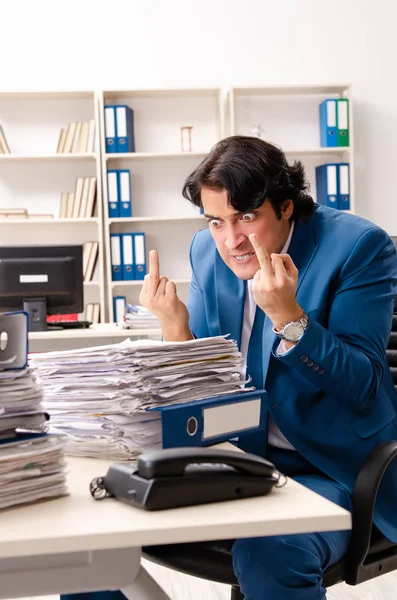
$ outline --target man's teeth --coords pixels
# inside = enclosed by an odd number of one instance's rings
[[[236,256],[234,257],[238,260],[245,260],[253,255],[253,253],[249,253],[241,256]]]

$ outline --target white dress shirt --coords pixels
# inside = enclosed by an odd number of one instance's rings
[[[247,360],[249,343],[257,306],[254,299],[252,291],[252,279],[247,281],[245,300],[242,331],[241,346],[241,351],[246,363]],[[278,428],[272,418],[269,416],[268,443],[277,447],[291,450],[295,450]],[[294,229],[294,221],[291,226],[288,238],[284,247],[280,253],[287,253],[290,244]],[[289,350],[285,348],[284,340],[281,341],[277,351],[278,354],[283,354]]]

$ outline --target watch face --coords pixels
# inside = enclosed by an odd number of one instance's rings
[[[292,342],[297,341],[302,337],[304,329],[302,325],[299,323],[291,323],[286,326],[283,333],[284,338],[288,341]]]

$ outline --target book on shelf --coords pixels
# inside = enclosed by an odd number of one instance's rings
[[[58,217],[62,219],[67,217],[68,196],[68,192],[63,192],[61,195],[60,212]]]
[[[71,153],[78,153],[80,134],[81,136],[82,123],[77,121],[75,131],[73,138]]]
[[[98,256],[98,252],[99,244],[97,241],[87,241],[83,243],[83,276],[84,282],[92,281],[93,276]]]
[[[317,203],[322,205],[341,210],[350,210],[350,188],[349,163],[329,163],[316,167],[316,187]]]
[[[104,108],[105,134],[106,153],[124,153],[135,152],[134,125],[134,114],[132,109],[125,105],[106,105]]]
[[[54,215],[52,214],[46,213],[48,214],[32,214],[28,213],[28,219],[31,220],[49,220],[54,219]]]
[[[96,198],[97,181],[96,177],[78,177],[76,180],[75,188],[74,192],[62,192],[61,195],[59,218],[70,218],[77,219],[90,218],[94,217]]]
[[[86,320],[90,321],[94,324],[98,324],[100,320],[100,304],[98,303],[89,303],[86,305],[85,312],[85,316]]]
[[[86,179],[82,177],[78,177],[76,180],[76,184],[74,194],[74,201],[73,205],[72,218],[79,218],[80,209],[82,200],[83,190],[85,180]]]
[[[66,128],[62,128],[60,132],[56,152],[59,153],[94,153],[96,144],[95,143],[96,132],[95,121],[96,120],[92,119],[87,122],[71,122]]]
[[[67,207],[66,218],[72,218],[74,202],[74,192],[69,192],[68,195],[67,203]]]
[[[349,146],[349,134],[348,99],[344,98],[332,98],[324,100],[319,106],[320,128],[320,141],[321,147],[345,147]]]
[[[0,209],[0,219],[26,219],[28,216],[28,211],[25,209],[21,209],[3,208],[5,209]]]
[[[5,154],[10,154],[11,152],[9,147],[3,130],[1,124],[0,126],[0,153]]]
[[[130,172],[128,169],[111,169],[107,171],[108,195],[108,214],[109,218],[132,217],[131,183]]]

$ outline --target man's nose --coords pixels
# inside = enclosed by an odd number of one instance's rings
[[[243,233],[238,231],[238,229],[233,227],[229,227],[225,241],[225,246],[230,250],[236,249],[244,242],[246,237]]]

